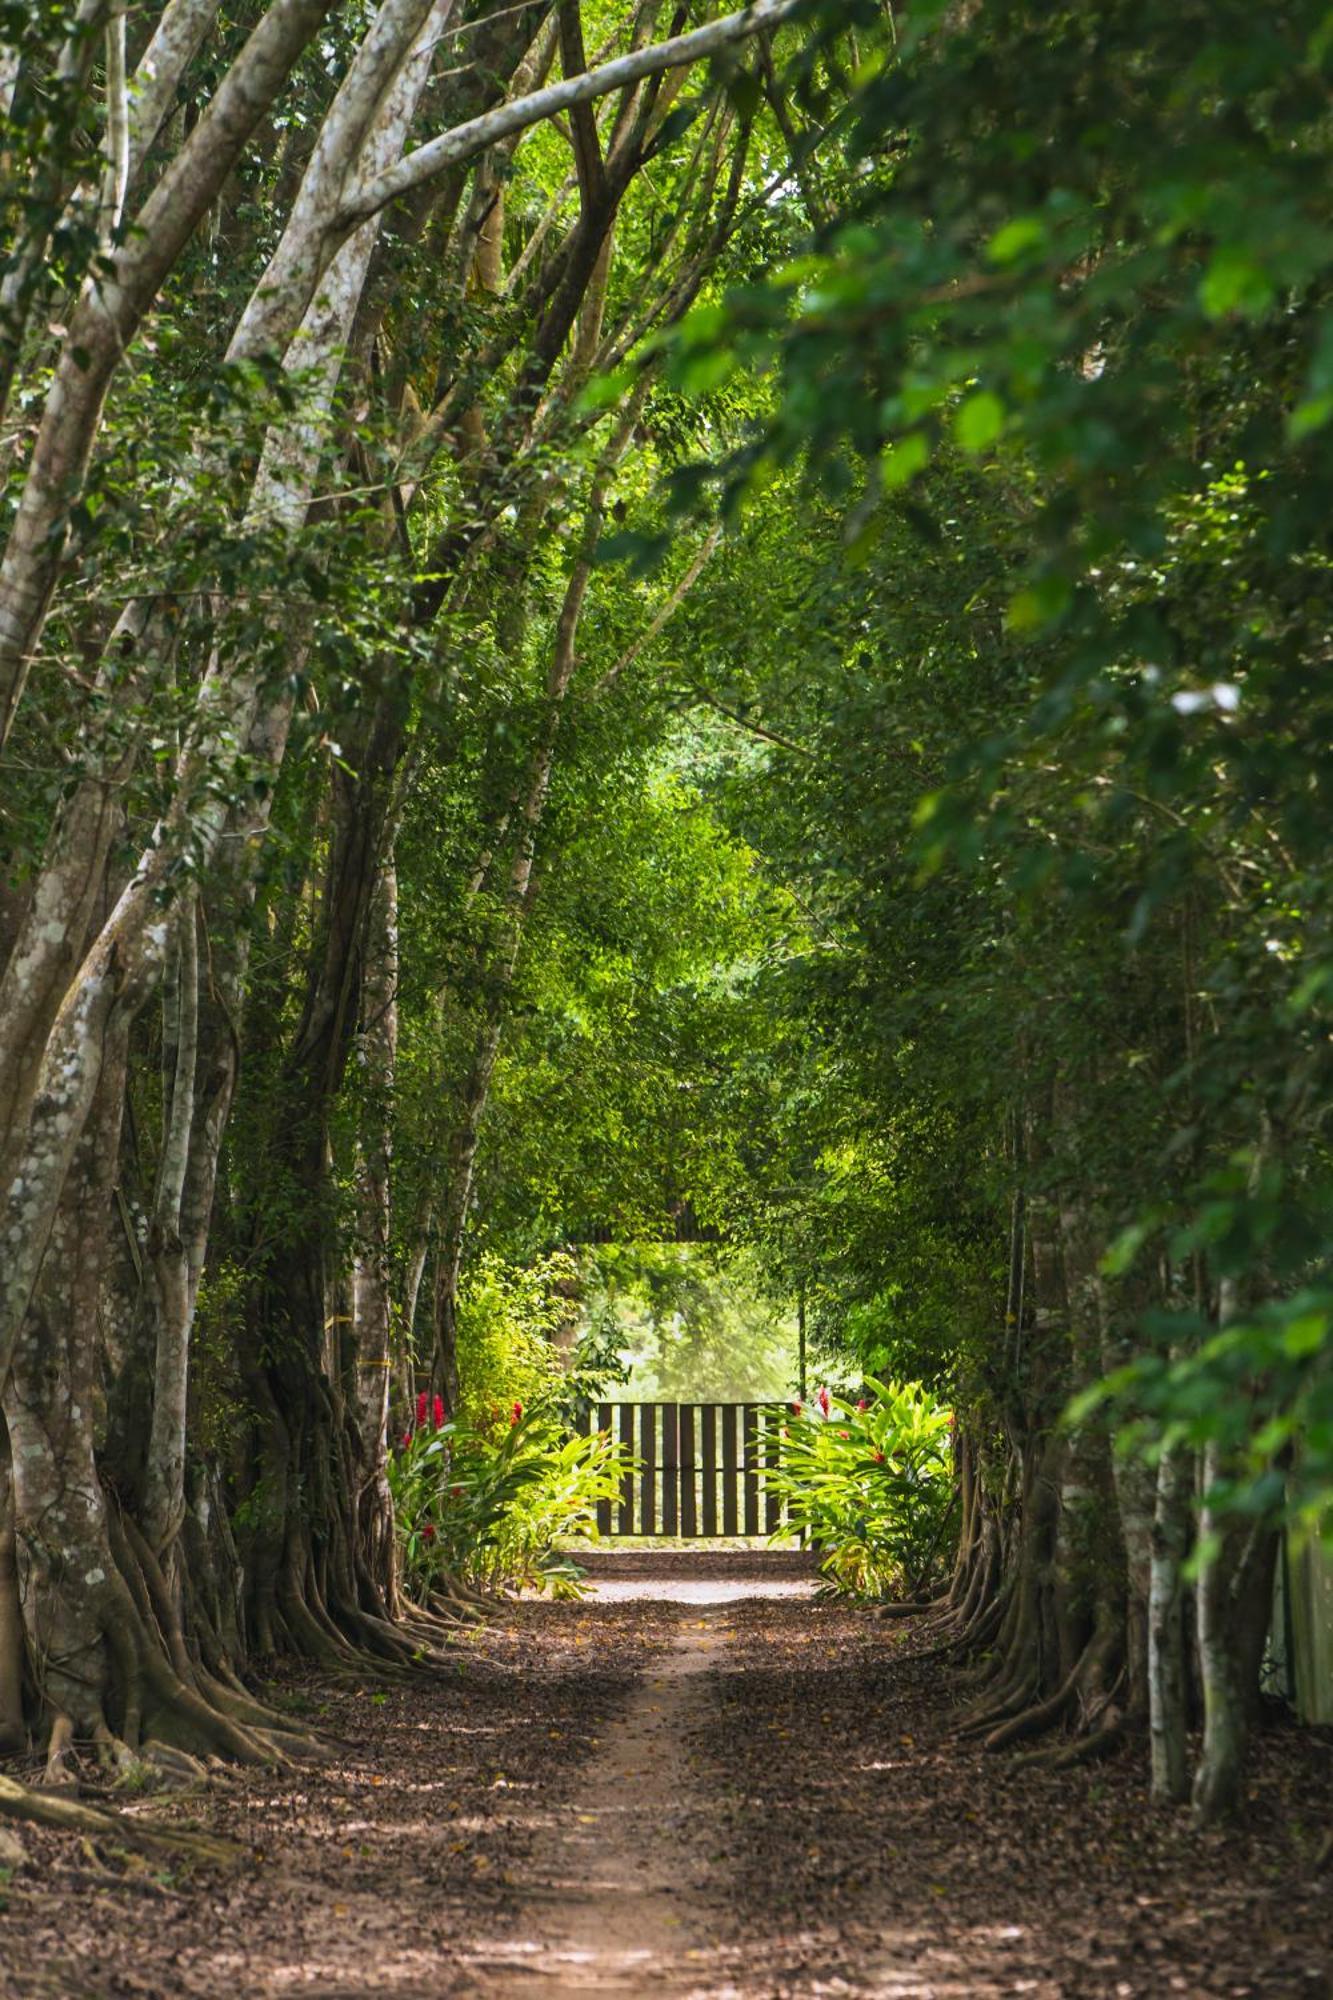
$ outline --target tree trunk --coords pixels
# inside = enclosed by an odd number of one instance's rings
[[[1203,1743],[1194,1778],[1192,1798],[1195,1818],[1204,1825],[1235,1814],[1240,1802],[1247,1723],[1230,1612],[1230,1586],[1234,1562],[1234,1527],[1229,1535],[1208,1495],[1222,1473],[1220,1449],[1210,1442],[1202,1454],[1201,1477],[1204,1498],[1200,1516],[1201,1557],[1196,1591],[1198,1651],[1204,1703]]]
[[[26,1744],[23,1697],[24,1665],[24,1639],[18,1579],[10,1440],[4,1416],[0,1412],[0,1755],[21,1750]]]
[[[1164,1802],[1181,1803],[1189,1796],[1184,1622],[1182,1600],[1182,1567],[1188,1541],[1191,1486],[1191,1455],[1180,1445],[1164,1450],[1158,1464],[1152,1533],[1148,1633],[1148,1677],[1152,1794]]]
[[[185,1238],[184,1205],[196,1105],[196,1065],[199,1037],[199,977],[197,919],[194,899],[187,899],[180,913],[176,976],[172,984],[175,1017],[166,1047],[171,1057],[171,1076],[165,1079],[163,1141],[149,1235],[148,1260],[155,1326],[152,1414],[140,1523],[152,1553],[161,1561],[180,1528],[185,1513],[185,1465],[189,1344],[197,1278],[192,1279],[192,1247]]]
[[[397,885],[392,862],[382,868],[372,906],[359,1037],[364,1093],[356,1170],[357,1242],[351,1277],[351,1362],[356,1384],[354,1416],[357,1445],[357,1522],[359,1551],[381,1602],[392,1608],[397,1603],[392,1502],[386,1475],[390,1376],[392,1361],[391,1199],[392,1115],[397,1046],[398,966]]]

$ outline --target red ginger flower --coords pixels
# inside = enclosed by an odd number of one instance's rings
[[[831,1409],[831,1397],[827,1386],[821,1386],[818,1392],[817,1400],[821,1411],[825,1418],[829,1417]]]
[[[521,1401],[515,1400],[512,1406],[511,1419],[511,1426],[518,1424],[522,1417],[523,1413],[523,1406]]]
[[[436,1394],[433,1401],[433,1422],[436,1429],[441,1428],[445,1421],[445,1406],[441,1396]]]
[[[858,1412],[865,1412],[868,1408],[868,1401],[865,1397],[858,1399],[855,1407]]]
[[[428,1397],[425,1390],[418,1393],[416,1408],[416,1427],[420,1429],[425,1427],[427,1419]]]
[[[404,1449],[410,1447],[412,1436],[410,1429],[402,1433],[401,1444]]]
[[[428,1521],[424,1525],[422,1531],[422,1536],[425,1541],[430,1541],[434,1539],[436,1534],[436,1530],[434,1524]]]

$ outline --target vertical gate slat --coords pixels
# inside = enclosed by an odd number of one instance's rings
[[[722,1524],[724,1536],[735,1536],[738,1532],[738,1498],[737,1407],[734,1403],[722,1406]]]
[[[662,1417],[662,1534],[675,1538],[679,1531],[679,1467],[678,1444],[678,1406],[673,1403],[665,1403],[660,1406]]]
[[[698,1532],[696,1480],[695,1429],[695,1405],[686,1404],[679,1406],[680,1432],[681,1496],[681,1533],[683,1537],[694,1538]]]
[[[632,1471],[627,1470],[622,1475],[620,1483],[620,1501],[618,1513],[618,1534],[631,1535],[634,1531],[634,1495],[636,1480]],[[634,1452],[634,1406],[628,1403],[619,1405],[619,1442],[625,1457],[632,1457]]]
[[[702,1505],[701,1533],[706,1537],[715,1537],[718,1531],[717,1520],[717,1437],[716,1432],[717,1406],[710,1404],[701,1408]]]
[[[612,1503],[608,1500],[600,1500],[596,1507],[596,1519],[598,1532],[602,1535],[609,1535],[612,1530]],[[608,1403],[599,1403],[597,1425],[599,1431],[606,1432],[611,1431],[612,1421],[612,1405]]]
[[[748,1536],[757,1536],[759,1532],[758,1433],[758,1407],[748,1403],[743,1406],[743,1483],[744,1533]]]
[[[656,1405],[644,1404],[640,1406],[640,1457],[643,1465],[640,1493],[640,1533],[651,1535],[657,1532],[656,1482],[657,1468],[656,1429],[655,1421]]]
[[[781,1451],[781,1427],[783,1406],[771,1405],[766,1408],[764,1421],[765,1435],[765,1488],[764,1511],[766,1532],[772,1534],[780,1527],[782,1519],[782,1504],[777,1491],[770,1490],[767,1473],[769,1469],[776,1470],[780,1463]]]

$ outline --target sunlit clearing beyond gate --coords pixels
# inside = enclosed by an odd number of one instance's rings
[[[770,1534],[785,1525],[785,1505],[768,1476],[779,1464],[786,1405],[757,1403],[600,1403],[586,1414],[579,1427],[585,1435],[595,1428],[611,1434],[638,1463],[622,1480],[619,1503],[602,1502],[597,1509],[600,1534],[697,1538]]]

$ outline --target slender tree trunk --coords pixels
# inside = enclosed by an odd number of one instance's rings
[[[175,1538],[185,1513],[185,1465],[189,1340],[194,1301],[190,1251],[184,1233],[184,1203],[194,1123],[199,1021],[199,976],[197,922],[194,901],[188,900],[180,911],[176,979],[171,983],[175,1014],[169,1045],[175,1055],[165,1103],[163,1142],[148,1242],[148,1263],[154,1299],[155,1332],[152,1415],[140,1523],[151,1550],[159,1560]]]
[[[1223,1472],[1220,1449],[1210,1442],[1202,1453],[1201,1472],[1203,1499],[1200,1515],[1201,1560],[1196,1590],[1198,1651],[1204,1703],[1203,1743],[1194,1778],[1192,1797],[1195,1817],[1204,1824],[1233,1815],[1240,1803],[1246,1733],[1246,1714],[1239,1678],[1230,1610],[1230,1585],[1234,1559],[1231,1544],[1234,1538],[1208,1495]]]
[[[23,1749],[26,1741],[23,1704],[24,1640],[18,1578],[10,1439],[4,1416],[0,1412],[0,1755]]]
[[[1188,1450],[1178,1445],[1164,1451],[1158,1463],[1152,1533],[1148,1634],[1148,1675],[1152,1794],[1164,1802],[1181,1803],[1189,1796],[1184,1625],[1182,1599],[1182,1568],[1188,1541],[1192,1462]]]
[[[351,1279],[351,1338],[356,1387],[355,1418],[358,1450],[356,1502],[359,1552],[385,1605],[396,1603],[392,1501],[386,1475],[392,1335],[391,1266],[390,1258],[393,1101],[397,1047],[398,930],[396,873],[391,862],[381,870],[372,907],[359,1038],[364,1092],[361,1135],[356,1166],[357,1244]]]

